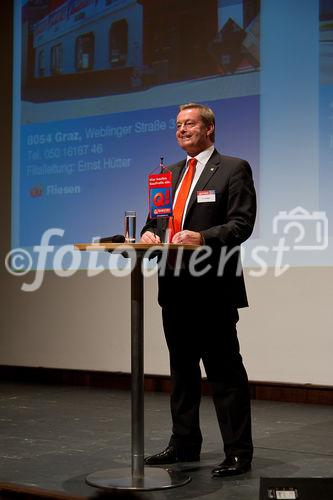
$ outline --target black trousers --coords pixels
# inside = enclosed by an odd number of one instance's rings
[[[214,404],[223,441],[225,456],[236,455],[252,458],[253,450],[251,431],[251,416],[249,390],[247,374],[242,361],[237,337],[236,324],[238,320],[237,308],[201,300],[196,303],[189,303],[184,297],[181,302],[162,305],[163,324],[170,357],[170,366],[172,383],[171,408],[173,427],[170,443],[177,447],[180,453],[200,453],[202,441],[199,419],[199,410],[201,395],[201,373],[199,363],[202,358],[208,380],[211,385]]]

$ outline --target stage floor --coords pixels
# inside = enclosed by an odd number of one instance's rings
[[[45,489],[67,494],[69,498],[77,496],[91,498],[97,496],[97,490],[85,484],[85,478],[89,473],[104,469],[127,467],[130,463],[131,430],[130,423],[130,392],[103,389],[61,386],[31,385],[1,383],[0,388],[0,483],[11,483]],[[142,498],[150,500],[176,499],[245,500],[259,500],[259,477],[333,477],[333,407],[259,401],[252,401],[255,454],[252,470],[245,475],[226,479],[211,478],[210,470],[223,459],[222,444],[218,429],[212,402],[209,397],[203,397],[201,409],[201,422],[204,439],[201,461],[176,467],[188,472],[193,480],[187,485],[174,489],[136,494],[134,498]],[[167,444],[170,432],[169,400],[167,394],[155,393],[145,393],[145,448],[147,454],[161,451]]]

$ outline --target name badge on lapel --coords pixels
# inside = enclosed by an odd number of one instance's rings
[[[204,191],[197,191],[197,203],[215,202],[216,201],[216,197],[215,190],[206,190]]]

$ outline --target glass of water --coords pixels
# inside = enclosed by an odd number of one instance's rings
[[[128,243],[135,243],[136,239],[136,211],[125,211],[124,222],[124,231],[125,241]]]

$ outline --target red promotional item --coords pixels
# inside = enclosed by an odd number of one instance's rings
[[[172,172],[165,172],[158,174],[150,174],[148,178],[149,206],[150,218],[165,217],[172,217]]]

